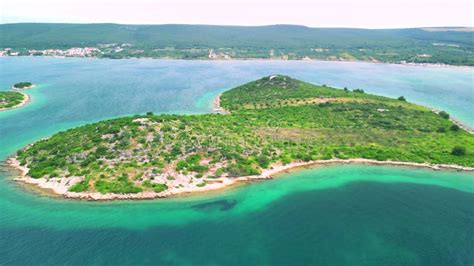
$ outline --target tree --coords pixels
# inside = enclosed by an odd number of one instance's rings
[[[450,131],[451,130],[455,132],[459,131],[460,129],[460,127],[458,125],[454,124],[450,127]]]
[[[466,154],[466,151],[464,147],[458,146],[454,146],[456,147],[453,147],[451,154],[457,156],[462,156]]]
[[[440,116],[446,119],[449,119],[450,117],[450,116],[447,112],[443,111],[440,111],[439,114]]]
[[[404,96],[401,96],[399,97],[398,98],[399,101],[404,101],[405,103],[406,100]]]
[[[270,159],[268,157],[264,155],[261,155],[257,157],[257,161],[261,168],[262,167],[264,169],[268,168],[270,163]]]

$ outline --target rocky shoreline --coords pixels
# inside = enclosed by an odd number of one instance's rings
[[[146,191],[132,194],[123,194],[92,192],[74,192],[68,191],[68,188],[83,180],[83,177],[56,178],[39,178],[37,179],[27,176],[28,168],[20,165],[16,158],[11,158],[7,160],[7,165],[21,172],[20,176],[13,180],[35,186],[63,198],[72,199],[97,201],[112,200],[140,200],[164,198],[208,192],[220,190],[234,186],[243,183],[259,180],[271,179],[280,174],[285,173],[302,168],[338,164],[361,164],[380,165],[401,166],[421,168],[426,168],[434,170],[450,170],[474,172],[474,167],[467,167],[456,165],[419,163],[395,161],[380,161],[369,159],[360,158],[356,159],[341,159],[319,160],[304,162],[294,162],[286,165],[276,164],[269,169],[265,169],[260,175],[250,176],[245,176],[232,178],[228,177],[221,177],[214,180],[203,187],[192,186],[184,187],[173,187],[158,193],[150,191]]]

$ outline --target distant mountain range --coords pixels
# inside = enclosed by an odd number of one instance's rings
[[[131,25],[109,24],[61,24],[39,23],[0,24],[0,49],[10,48],[22,51],[26,49],[66,49],[74,47],[97,47],[107,45],[126,47],[100,53],[108,57],[142,57],[201,58],[265,58],[298,59],[309,58],[335,60],[358,60],[392,62],[437,63],[460,65],[474,65],[474,31],[470,28],[451,28],[376,29],[330,28],[315,28],[293,25],[247,26],[176,25]]]

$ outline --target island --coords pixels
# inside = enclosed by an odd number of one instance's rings
[[[0,91],[0,111],[2,111],[6,110],[20,107],[26,104],[29,100],[29,96],[26,94],[16,91]]]
[[[32,88],[35,86],[30,82],[18,82],[20,83],[15,83],[12,87],[12,89],[27,89]]]
[[[86,125],[60,132],[48,138],[40,140],[18,151],[15,157],[9,159],[9,164],[23,172],[16,180],[39,186],[63,197],[91,200],[132,199],[151,199],[219,189],[243,182],[272,178],[277,174],[295,168],[322,164],[349,163],[389,164],[406,166],[440,168],[474,171],[474,136],[452,120],[446,112],[435,112],[429,108],[408,102],[405,97],[391,98],[366,93],[360,89],[339,89],[321,85],[314,85],[282,75],[271,75],[221,93],[214,102],[216,113],[194,115],[146,114],[113,119]]]

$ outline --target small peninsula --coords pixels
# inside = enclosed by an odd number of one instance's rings
[[[26,104],[29,100],[29,96],[26,94],[21,92],[15,91],[0,91],[0,111],[16,108],[20,107]]]
[[[16,180],[37,185],[64,197],[91,200],[134,199],[150,199],[218,189],[242,182],[259,179],[271,178],[278,173],[298,167],[332,163],[356,163],[387,164],[474,171],[474,136],[452,121],[446,112],[434,112],[429,108],[411,103],[401,96],[397,99],[369,94],[359,89],[337,89],[322,85],[315,85],[281,75],[271,75],[243,85],[222,93],[214,102],[215,113],[198,115],[156,115],[152,113],[113,119],[86,125],[64,131],[32,144],[17,152],[15,157],[9,159],[9,164],[23,172]]]
[[[30,82],[20,82],[12,85],[11,91],[0,91],[0,111],[2,111],[17,108],[25,105],[29,102],[30,98],[27,94],[21,91],[32,88],[36,85]]]

